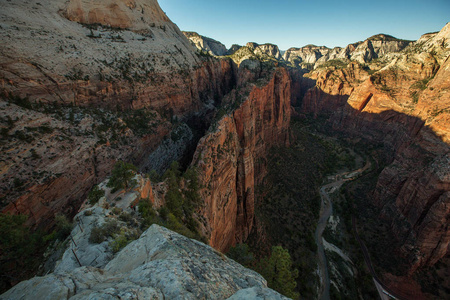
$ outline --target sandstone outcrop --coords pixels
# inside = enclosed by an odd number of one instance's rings
[[[87,265],[63,272],[58,272],[42,277],[37,277],[21,283],[0,296],[3,299],[75,299],[98,298],[143,299],[225,299],[232,297],[231,299],[261,299],[261,295],[268,295],[272,299],[288,299],[267,287],[266,281],[257,273],[245,268],[208,246],[194,240],[189,239],[157,225],[153,225],[137,239],[123,249],[103,268],[97,268]]]
[[[72,108],[45,106],[32,110],[4,101],[0,101],[2,128],[6,119],[12,120],[6,136],[2,136],[2,151],[0,192],[2,211],[15,214],[24,214],[29,216],[28,225],[49,229],[55,214],[62,213],[74,216],[91,186],[102,181],[109,173],[116,160],[141,161],[145,153],[152,151],[170,131],[171,125],[156,116],[146,124],[152,129],[150,134],[141,135],[134,129],[130,129],[132,119],[125,119],[126,123],[116,115],[101,110],[95,111]]]
[[[257,55],[261,56],[265,56],[274,58],[278,60],[282,60],[282,56],[279,49],[277,45],[267,43],[267,44],[258,45],[254,50],[254,53]]]
[[[115,0],[104,0],[95,2],[83,0],[69,0],[62,10],[62,14],[69,20],[84,24],[99,24],[115,28],[127,29],[148,34],[151,34],[150,27],[163,26],[167,26],[174,31],[178,30],[161,9],[158,4],[157,0],[129,0],[125,1]]]
[[[191,42],[197,49],[208,53],[215,56],[222,56],[226,55],[228,51],[226,47],[221,43],[220,42],[210,38],[203,36],[202,36],[195,32],[187,32],[183,31],[183,33]]]
[[[329,115],[333,128],[383,144],[388,157],[388,165],[380,174],[374,196],[375,202],[382,210],[382,217],[390,222],[392,230],[403,245],[401,250],[410,260],[410,275],[420,266],[432,265],[448,253],[450,238],[448,196],[450,185],[449,142],[450,143],[449,119],[450,59],[450,23],[438,33],[425,35],[418,41],[405,48],[402,52],[386,54],[381,60],[364,67],[355,62],[343,67],[319,68],[307,77],[316,81],[316,86],[308,91],[302,101],[302,111],[316,114],[325,113]],[[374,37],[366,41],[382,49],[388,45],[385,37]],[[366,57],[362,52],[358,52],[360,57]]]
[[[243,91],[248,92],[248,96],[242,95],[242,91],[231,92],[230,98],[224,99],[232,105],[244,97],[242,104],[235,110],[225,114],[205,137],[201,139],[193,160],[193,165],[199,168],[199,180],[202,186],[201,195],[204,200],[204,207],[202,211],[203,225],[205,230],[210,238],[210,243],[213,247],[222,251],[237,243],[245,240],[252,228],[254,220],[255,194],[255,186],[261,182],[266,173],[265,157],[269,148],[275,145],[287,145],[289,141],[290,105],[290,83],[289,76],[286,70],[281,68],[276,70],[269,82],[261,87],[252,85]]]
[[[54,102],[79,105],[92,105],[116,109],[117,107],[129,109],[150,108],[162,111],[172,111],[178,115],[185,115],[192,111],[201,109],[203,102],[225,93],[220,87],[231,88],[226,86],[231,67],[224,62],[213,62],[199,57],[194,48],[178,28],[164,14],[156,1],[127,1],[109,0],[92,2],[88,1],[71,1],[53,0],[45,5],[36,5],[31,7],[24,0],[5,4],[0,15],[2,22],[1,68],[0,79],[3,94],[11,93],[21,97],[29,97],[31,101]]]
[[[58,211],[73,216],[92,185],[102,181],[109,173],[116,160],[122,160],[157,168],[167,165],[167,160],[179,157],[189,143],[183,137],[183,146],[178,142],[176,157],[162,159],[161,155],[150,155],[173,129],[170,120],[200,116],[236,85],[232,61],[200,58],[187,39],[162,11],[156,1],[73,1],[53,0],[43,5],[20,0],[3,4],[1,9],[0,82],[1,110],[2,142],[0,196],[2,200],[0,207],[3,212],[29,215],[29,225],[38,225],[48,229],[52,224],[53,217]],[[149,163],[149,159],[162,162],[158,165]],[[11,104],[22,100],[22,107]],[[128,111],[140,110],[131,117]],[[142,123],[130,130],[135,121]],[[127,122],[123,122],[124,114],[129,116]],[[147,128],[145,132],[137,127]]]

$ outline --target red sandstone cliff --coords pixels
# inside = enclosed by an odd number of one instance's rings
[[[199,180],[202,186],[201,195],[205,203],[201,213],[204,220],[203,224],[207,233],[210,237],[210,245],[222,251],[226,250],[237,242],[244,241],[252,228],[254,219],[255,198],[254,194],[256,185],[261,182],[266,173],[266,164],[265,159],[268,149],[275,145],[285,145],[289,144],[290,100],[290,82],[288,72],[284,69],[277,69],[267,84],[260,87],[253,85],[243,90],[249,92],[239,107],[219,120],[215,128],[201,140],[194,156],[193,165],[198,167],[200,172]],[[243,96],[241,90],[231,94],[231,99],[224,99],[232,104]]]
[[[432,265],[448,253],[450,238],[449,218],[450,164],[450,58],[450,23],[440,33],[425,36],[399,54],[387,55],[379,61],[365,66],[353,62],[344,68],[331,68],[317,69],[307,77],[316,81],[316,86],[308,91],[302,101],[302,110],[307,113],[320,114],[324,113],[330,116],[330,121],[335,129],[363,137],[371,141],[383,143],[390,156],[390,164],[380,174],[374,196],[375,202],[382,210],[382,217],[390,222],[392,231],[403,244],[402,250],[405,256],[414,257],[410,261],[410,274],[421,266]]]
[[[211,104],[219,100],[236,84],[232,61],[228,59],[219,60],[200,57],[183,34],[165,15],[156,1],[133,1],[105,0],[99,1],[53,0],[41,5],[20,0],[2,4],[0,15],[2,22],[0,53],[0,82],[2,142],[0,193],[2,211],[26,214],[31,218],[27,224],[49,226],[54,215],[59,212],[74,213],[92,186],[108,176],[114,162],[121,159],[140,165],[174,127],[169,122],[173,115],[180,118],[211,109]],[[147,131],[143,132],[120,119],[121,115],[110,110],[145,110]],[[27,98],[36,106],[32,109],[20,107],[10,103],[20,98]],[[134,116],[128,121],[133,123]],[[39,132],[43,127],[47,131]]]

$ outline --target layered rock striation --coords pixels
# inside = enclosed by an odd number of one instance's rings
[[[156,1],[72,1],[52,0],[45,4],[25,1],[5,2],[1,11],[0,79],[2,143],[0,195],[2,212],[29,215],[28,225],[40,226],[46,229],[52,226],[52,218],[58,211],[73,216],[92,185],[101,181],[106,177],[117,160],[129,161],[145,168],[163,169],[173,159],[182,159],[188,145],[195,148],[193,134],[183,134],[181,140],[174,144],[167,135],[173,131],[176,138],[179,127],[173,125],[170,121],[184,121],[194,118],[204,118],[236,84],[233,62],[228,59],[221,60],[201,57],[178,28],[165,15]],[[175,155],[167,158],[161,151],[151,156],[164,139],[166,143],[161,147],[176,148]]]
[[[53,102],[80,105],[92,105],[109,108],[136,109],[143,108],[170,111],[178,115],[185,115],[192,111],[201,109],[204,102],[224,93],[229,88],[231,67],[229,63],[206,60],[197,55],[195,49],[177,27],[165,15],[156,1],[98,1],[94,2],[73,0],[68,2],[60,0],[53,0],[46,5],[32,4],[21,1],[5,4],[0,15],[2,24],[1,67],[0,79],[3,95],[11,94],[22,97],[29,97],[30,101]]]
[[[226,114],[212,126],[212,130],[200,141],[196,152],[194,156],[193,165],[199,169],[199,181],[203,187],[200,194],[204,200],[204,207],[201,213],[204,229],[210,237],[210,243],[213,247],[222,251],[226,250],[237,242],[245,241],[254,224],[255,190],[256,186],[261,182],[267,172],[265,158],[270,147],[277,145],[289,145],[289,127],[291,110],[290,105],[290,79],[286,69],[280,68],[275,71],[267,84],[260,87],[253,85],[246,89],[237,91],[231,94],[232,99],[224,99],[233,103],[239,103],[244,96],[242,104],[236,109]]]
[[[450,186],[449,142],[450,98],[448,92],[450,88],[449,74],[450,34],[448,23],[439,33],[428,34],[398,53],[385,55],[380,61],[364,66],[354,62],[344,67],[333,67],[317,69],[308,78],[316,81],[316,86],[308,91],[301,102],[302,111],[315,114],[327,114],[334,129],[367,139],[372,142],[382,143],[388,156],[387,161],[388,165],[380,174],[374,194],[374,201],[381,209],[383,218],[387,220],[401,245],[403,256],[408,257],[411,275],[418,267],[432,265],[448,253],[448,247],[450,240],[448,193]]]

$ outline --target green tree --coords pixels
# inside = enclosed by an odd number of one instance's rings
[[[136,167],[132,164],[123,162],[124,161],[118,161],[115,165],[112,171],[112,174],[108,182],[107,187],[112,188],[112,192],[115,192],[120,189],[127,189],[135,185],[136,181],[133,179],[136,171]]]
[[[55,220],[57,235],[58,238],[62,240],[66,238],[71,232],[73,228],[73,224],[69,221],[65,215],[61,214],[56,214],[55,216]]]
[[[179,163],[175,161],[171,163],[170,168],[165,172],[163,177],[167,180],[168,190],[165,196],[166,205],[169,210],[179,219],[183,219],[183,203],[184,201],[182,192],[180,191],[179,184],[181,176],[181,172],[179,170]]]
[[[95,185],[89,193],[88,195],[89,203],[92,205],[96,203],[105,195],[105,191],[102,189],[97,185]]]
[[[299,298],[299,294],[295,290],[296,284],[296,279],[298,276],[298,270],[292,268],[292,261],[289,252],[281,246],[273,246],[270,258],[265,258],[261,260],[258,270],[267,281],[269,287],[288,297],[295,299]]]
[[[232,259],[246,267],[250,267],[254,260],[254,258],[253,253],[250,252],[248,244],[242,243],[241,244],[237,244],[235,247],[231,247],[227,254],[228,257]]]

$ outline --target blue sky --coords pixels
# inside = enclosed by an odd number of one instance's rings
[[[329,47],[342,46],[365,39],[375,34],[386,33],[399,38],[414,40],[418,39],[423,33],[438,31],[450,20],[450,0],[396,0],[360,1],[328,0],[319,1],[309,0],[239,0],[220,1],[210,0],[158,0],[161,7],[172,21],[185,31],[195,31],[202,35],[210,37],[220,41],[228,47],[235,43],[242,45],[250,41],[260,43],[270,42],[276,44],[283,50],[293,47],[300,47],[307,44],[324,45]]]

